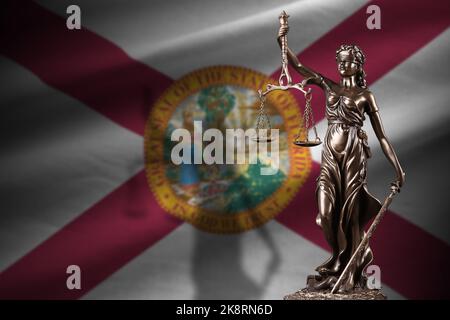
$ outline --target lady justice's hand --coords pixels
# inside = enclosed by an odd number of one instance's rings
[[[279,37],[281,37],[287,35],[287,34],[289,30],[289,26],[287,25],[281,25],[279,29],[278,36]]]
[[[400,188],[398,184],[398,182],[392,182],[390,186],[391,191],[395,193],[394,194],[398,193],[400,192]]]

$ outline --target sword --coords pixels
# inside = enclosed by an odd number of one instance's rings
[[[382,206],[370,227],[352,256],[336,283],[333,287],[331,291],[333,295],[342,282],[350,267],[356,260],[356,258],[361,252],[369,241],[381,220],[385,214],[387,209],[391,203],[394,197],[399,191],[399,187],[394,183],[390,187],[391,192],[386,198]]]

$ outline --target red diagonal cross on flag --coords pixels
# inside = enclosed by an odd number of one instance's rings
[[[0,274],[0,297],[11,299],[29,298],[36,299],[73,299],[81,297],[131,260],[175,229],[182,222],[164,212],[157,204],[147,185],[145,174],[141,171],[53,235]],[[7,1],[3,6],[8,9],[2,11],[15,18],[3,19],[0,53],[28,69],[47,84],[82,102],[122,126],[142,136],[150,106],[172,82],[170,78],[129,57],[124,51],[112,43],[84,28],[76,32],[68,32],[63,19],[32,2],[24,1]],[[299,54],[301,61],[329,76],[335,74],[334,52],[341,43],[355,43],[364,49],[366,56],[372,57],[366,68],[370,85],[448,28],[450,22],[449,7],[445,0],[428,3],[417,1],[376,1],[383,11],[383,28],[374,32],[354,25],[365,26],[366,17],[366,5]],[[444,281],[431,282],[426,275],[439,273],[450,268],[450,252],[447,244],[392,212],[387,215],[372,244],[378,264],[385,267],[383,281],[407,298],[449,298]],[[314,162],[312,172],[300,193],[276,219],[284,225],[323,248],[327,247],[321,231],[313,223],[316,212],[314,197],[315,180],[320,166]],[[82,290],[67,291],[65,268],[75,262],[82,268],[84,276]],[[146,212],[146,221],[127,219],[121,214],[126,209]],[[324,117],[323,107],[316,105],[314,109],[316,121]],[[434,23],[428,25],[422,22],[421,16],[434,16]],[[414,37],[410,33],[409,23],[414,23]],[[324,101],[322,96],[313,101]],[[402,14],[407,6],[408,15]],[[272,75],[277,79],[278,71]]]

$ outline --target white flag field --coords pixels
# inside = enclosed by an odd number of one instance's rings
[[[223,70],[237,68],[278,79],[281,65],[280,49],[276,40],[279,25],[278,16],[284,9],[289,15],[289,47],[297,54],[301,62],[337,82],[338,76],[334,54],[341,44],[356,44],[364,51],[368,86],[376,98],[385,130],[406,173],[406,181],[371,241],[375,265],[380,266],[382,287],[389,299],[449,299],[449,281],[445,274],[450,268],[450,215],[447,201],[450,155],[450,89],[450,4],[446,1],[383,1],[369,2],[357,0],[251,1],[143,1],[76,1],[81,11],[81,29],[68,30],[66,9],[73,1],[17,1],[1,3],[0,87],[1,129],[0,183],[0,299],[278,299],[305,286],[307,276],[331,254],[316,220],[317,210],[314,193],[321,160],[321,146],[304,150],[309,163],[300,187],[268,220],[237,232],[210,232],[173,214],[181,202],[167,202],[151,183],[152,174],[145,162],[150,142],[145,141],[152,110],[166,91],[189,74],[213,67]],[[187,205],[196,212],[210,211],[231,216],[254,211],[267,199],[284,199],[277,188],[269,192],[267,181],[276,181],[294,161],[281,159],[279,175],[248,181],[249,171],[229,176],[225,165],[202,174],[189,167],[164,169],[173,188],[173,199],[190,199]],[[368,189],[382,201],[396,175],[381,149],[368,120],[364,125],[373,156],[368,162]],[[214,110],[199,111],[203,101],[199,94],[198,105],[187,103],[168,116],[168,125],[181,126],[181,121],[200,114],[215,122]],[[327,126],[324,95],[313,86],[313,111],[319,135],[323,139]],[[381,29],[368,30],[366,8],[373,3],[380,7]],[[242,123],[256,113],[243,108],[229,111],[224,123]],[[73,265],[80,266],[80,289],[67,287],[67,267]],[[236,105],[247,99],[237,87],[226,84],[230,92],[221,93]],[[295,96],[301,113],[304,106],[303,97]],[[291,69],[295,82],[302,79]]]

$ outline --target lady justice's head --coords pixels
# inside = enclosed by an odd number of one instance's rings
[[[366,88],[365,73],[363,67],[365,61],[365,57],[363,53],[359,47],[355,45],[341,45],[339,49],[336,52],[336,58],[338,69],[338,71],[342,77],[348,77],[355,76],[357,85],[363,88]]]

